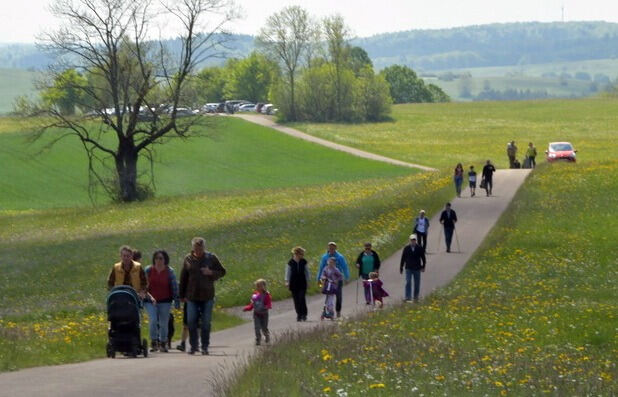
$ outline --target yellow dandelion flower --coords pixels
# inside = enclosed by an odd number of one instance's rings
[[[328,386],[324,388],[323,391],[323,392],[328,393],[331,391],[331,387]]]
[[[381,383],[374,383],[376,384],[372,384],[368,387],[371,389],[380,388],[385,388],[385,384]]]

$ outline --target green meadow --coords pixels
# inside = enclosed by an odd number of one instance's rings
[[[154,171],[157,197],[166,197],[197,194],[312,185],[340,181],[357,181],[362,179],[395,177],[410,174],[412,170],[366,160],[320,147],[235,118],[212,117],[198,137],[189,140],[172,139],[163,145],[156,145]],[[25,122],[12,118],[0,119],[0,187],[0,210],[19,210],[87,206],[91,205],[88,190],[87,159],[79,141],[73,137],[65,138],[49,150],[48,144],[62,132],[53,130],[31,143],[36,121]],[[147,160],[142,159],[138,165],[142,173],[149,168]],[[102,194],[98,194],[97,204],[105,204],[109,200]]]
[[[13,110],[13,102],[18,96],[27,95],[35,95],[36,93],[35,87],[33,82],[37,77],[39,73],[22,69],[6,68],[0,68],[0,115],[8,113]]]
[[[590,99],[468,103],[426,104],[409,104],[393,106],[392,122],[356,124],[295,124],[296,128],[319,137],[402,160],[439,167],[454,168],[458,162],[468,165],[473,164],[479,166],[490,158],[497,167],[507,167],[506,143],[514,139],[520,150],[518,156],[521,162],[528,142],[533,141],[539,153],[537,160],[542,161],[548,142],[557,141],[570,141],[578,151],[578,161],[608,160],[616,157],[610,143],[618,135],[618,100],[605,98]]]
[[[616,359],[618,352],[616,325],[618,318],[618,252],[616,247],[618,200],[618,160],[569,164],[541,165],[530,177],[481,248],[452,283],[414,306],[400,305],[306,335],[292,335],[287,342],[263,351],[226,392],[232,396],[270,395],[275,396],[391,396],[452,395],[463,396],[492,395],[614,396],[618,393]]]

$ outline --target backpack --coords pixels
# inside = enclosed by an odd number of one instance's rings
[[[259,294],[254,294],[253,303],[253,309],[255,314],[261,315],[265,314],[268,310],[265,303],[266,292],[258,295]]]

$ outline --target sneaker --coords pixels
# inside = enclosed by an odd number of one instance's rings
[[[161,345],[159,349],[159,351],[164,353],[168,353],[168,349],[166,345]]]
[[[176,346],[176,349],[180,351],[183,351],[184,352],[186,347],[185,346],[185,342],[181,342],[180,344]]]
[[[151,344],[150,352],[155,352],[159,351],[159,341],[157,340],[153,340],[152,339]]]
[[[261,341],[260,340],[256,340],[255,344],[256,346],[260,346],[261,345]]]
[[[194,355],[197,351],[198,350],[193,350],[193,349],[189,351],[188,352],[189,355]]]
[[[337,318],[340,318],[341,316],[341,312],[337,312],[336,315]]]
[[[270,335],[268,334],[266,335],[265,336],[265,343],[268,344],[270,343]]]
[[[202,352],[201,350],[202,355],[209,355],[209,352],[207,348],[206,349],[202,349]]]

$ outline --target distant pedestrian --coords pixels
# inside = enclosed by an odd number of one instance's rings
[[[270,343],[270,332],[268,328],[269,315],[268,310],[272,309],[272,298],[266,287],[266,281],[263,279],[258,279],[255,283],[255,290],[251,297],[251,302],[243,308],[243,311],[253,311],[253,316],[256,340],[255,344],[258,346],[261,345],[262,333],[266,344]]]
[[[417,235],[418,243],[422,246],[425,251],[427,250],[427,243],[428,229],[430,225],[429,220],[426,216],[425,210],[420,210],[419,215],[415,219],[415,225],[413,231],[413,233]]]
[[[153,255],[152,264],[145,269],[148,285],[147,289],[148,295],[145,301],[144,305],[149,317],[149,328],[151,343],[151,352],[159,351],[164,352],[168,352],[167,344],[168,340],[169,320],[171,306],[173,302],[176,308],[179,308],[178,287],[174,270],[169,265],[169,256],[165,250],[156,250]]]
[[[510,168],[514,168],[518,149],[516,145],[514,140],[507,144],[507,150],[506,150],[509,161],[509,166]]]
[[[336,266],[337,261],[334,256],[327,259],[327,265],[320,273],[319,279],[322,283],[322,293],[326,295],[324,308],[321,317],[321,319],[327,318],[333,320],[335,315],[335,310],[334,303],[335,297],[339,295],[342,288],[343,275]],[[337,312],[337,317],[340,317],[340,308]]]
[[[454,182],[455,184],[457,197],[461,197],[461,190],[463,181],[464,173],[463,167],[461,163],[457,163],[456,167],[454,170]]]
[[[487,160],[486,164],[483,168],[482,172],[483,184],[486,191],[486,195],[488,196],[492,195],[493,183],[493,174],[496,170],[490,160]]]
[[[535,168],[536,164],[535,157],[536,159],[537,154],[537,150],[535,146],[530,141],[526,152],[527,167],[525,168]]]
[[[385,289],[384,291],[382,279],[380,280],[378,272],[371,272],[369,275],[369,279],[363,282],[369,291],[370,298],[367,304],[373,304],[379,308],[383,308],[383,298],[390,296]]]
[[[440,218],[440,223],[443,225],[446,245],[446,252],[451,252],[450,250],[452,239],[453,234],[455,229],[455,224],[457,221],[457,216],[455,211],[451,209],[451,203],[446,203],[445,208],[442,212]]]
[[[372,249],[372,244],[368,242],[364,244],[364,249],[357,258],[356,262],[356,266],[358,269],[359,274],[359,278],[364,280],[368,280],[371,273],[379,270],[381,264],[379,256],[377,252]],[[365,299],[368,304],[369,302],[369,290],[365,288]]]
[[[475,192],[477,179],[477,174],[475,170],[473,165],[471,165],[469,170],[468,175],[469,186],[471,194],[471,198],[475,196]]]
[[[417,237],[413,233],[410,237],[410,243],[404,247],[400,262],[400,274],[402,274],[405,267],[406,275],[405,281],[406,279],[404,294],[405,292],[405,302],[412,302],[412,278],[414,281],[414,292],[413,297],[415,302],[419,299],[421,277],[420,273],[425,271],[426,263],[425,251],[421,246],[417,244]]]
[[[209,355],[208,347],[210,340],[211,321],[215,295],[215,289],[214,282],[225,275],[226,271],[215,254],[205,251],[205,239],[196,236],[191,242],[193,251],[185,256],[180,279],[180,298],[187,303],[187,322],[189,330],[189,339],[191,347],[189,354],[195,354],[198,350],[198,324],[201,324],[201,350],[203,355]]]
[[[318,276],[319,281],[323,270],[327,264],[327,260],[331,257],[335,259],[336,266],[338,270],[342,273],[343,277],[338,283],[338,286],[336,296],[336,314],[339,318],[341,314],[342,300],[342,292],[344,280],[348,281],[350,276],[349,271],[348,265],[344,256],[337,251],[337,244],[334,242],[329,242],[328,245],[327,252],[322,256],[319,267]]]
[[[310,278],[310,275],[307,262],[304,258],[305,253],[305,249],[299,246],[292,248],[292,257],[289,261],[286,268],[285,281],[286,285],[291,292],[297,317],[297,321],[306,321],[308,312],[306,301],[306,293]]]

